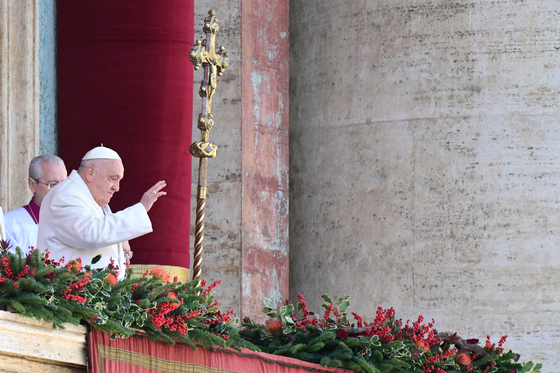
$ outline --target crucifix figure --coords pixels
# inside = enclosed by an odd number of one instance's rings
[[[204,41],[197,40],[195,45],[191,48],[190,59],[196,71],[202,66],[204,70],[204,78],[199,89],[199,93],[202,98],[202,110],[198,117],[197,126],[201,131],[201,140],[193,143],[190,148],[191,154],[199,159],[199,165],[197,195],[193,273],[193,279],[201,279],[201,274],[204,232],[204,225],[207,185],[207,170],[208,158],[214,158],[217,154],[217,145],[209,142],[209,133],[214,124],[211,108],[212,104],[212,97],[216,91],[217,79],[229,65],[229,60],[223,45],[216,53],[215,38],[219,28],[217,19],[214,10],[209,10],[209,16],[205,18],[203,30],[206,36]]]

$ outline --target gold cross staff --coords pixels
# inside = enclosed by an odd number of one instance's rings
[[[212,98],[215,92],[217,84],[217,78],[229,66],[229,60],[223,45],[217,53],[215,49],[215,39],[219,28],[217,19],[214,10],[209,10],[209,16],[205,18],[203,30],[206,36],[205,41],[197,40],[195,45],[191,48],[190,59],[196,71],[203,65],[204,73],[204,78],[199,89],[199,93],[202,98],[202,110],[198,117],[197,127],[201,130],[201,140],[193,143],[190,147],[190,151],[193,157],[199,158],[199,165],[197,195],[196,221],[193,272],[193,279],[201,279],[201,274],[204,232],[204,223],[207,188],[207,172],[208,158],[214,158],[217,154],[217,145],[208,141],[210,131],[214,125],[211,109],[212,105]]]

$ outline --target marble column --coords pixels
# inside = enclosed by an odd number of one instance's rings
[[[39,26],[39,0],[21,0],[15,1],[1,0],[0,5],[0,148],[0,205],[6,211],[26,203],[31,196],[26,186],[27,174],[27,166],[30,160],[39,153],[39,69],[38,54]]]

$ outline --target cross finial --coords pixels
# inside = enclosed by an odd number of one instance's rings
[[[197,40],[190,53],[190,59],[197,71],[201,65],[204,69],[204,77],[199,92],[202,99],[202,110],[198,117],[198,127],[201,131],[201,140],[193,143],[190,148],[191,155],[199,158],[199,168],[197,196],[195,243],[193,270],[193,279],[200,279],[201,274],[204,231],[204,226],[207,186],[207,166],[208,158],[214,158],[217,154],[217,146],[209,141],[209,133],[214,124],[211,109],[213,96],[217,86],[217,79],[229,65],[228,57],[223,46],[216,53],[215,40],[219,28],[217,19],[214,10],[209,10],[209,16],[204,19],[203,29],[206,36],[205,41]]]
[[[217,85],[217,77],[222,75],[224,70],[229,66],[229,58],[222,45],[216,53],[215,40],[219,27],[218,21],[215,15],[215,11],[210,10],[204,21],[203,31],[206,35],[205,41],[197,40],[195,45],[191,48],[190,57],[196,71],[203,65],[204,71],[204,79],[201,83],[199,93],[202,98],[202,110],[198,122],[198,127],[202,132],[202,142],[208,142],[208,132],[213,128],[213,118],[211,110],[212,104],[212,98],[215,92]]]

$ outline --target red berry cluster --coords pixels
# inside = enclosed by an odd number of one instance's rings
[[[376,312],[376,317],[370,328],[366,329],[364,335],[367,337],[378,336],[381,343],[386,343],[391,342],[396,338],[392,335],[393,329],[389,326],[389,322],[393,320],[395,311],[393,308],[386,310],[379,306]]]
[[[173,322],[173,318],[167,315],[176,309],[182,304],[182,300],[179,302],[170,302],[166,301],[162,302],[154,309],[147,310],[150,315],[152,323],[158,330],[161,330],[161,327],[168,326]]]
[[[231,337],[227,334],[225,334],[215,333],[212,332],[210,333],[218,336],[223,339],[227,340]]]
[[[352,314],[357,323],[356,326],[356,327],[360,328],[364,326],[364,324],[367,325],[367,323],[364,323],[363,318],[358,314],[354,312],[352,312]]]
[[[206,319],[201,322],[208,325],[215,325],[228,322],[231,321],[231,317],[234,313],[234,310],[230,310],[226,311],[226,314],[223,314],[219,309],[216,313],[208,314]]]
[[[427,361],[423,364],[422,369],[423,372],[428,373],[446,373],[445,371],[439,368],[432,365],[433,364],[446,359],[453,356],[456,352],[455,350],[449,350],[449,351],[429,357],[427,357]]]
[[[305,325],[310,324],[315,326],[319,326],[320,321],[326,320],[327,317],[322,320],[315,318],[310,319],[309,317],[311,313],[308,309],[303,295],[299,294],[298,296],[298,308],[303,312],[303,317],[300,319],[295,318],[296,326],[300,328],[305,328]],[[325,313],[326,316],[329,316],[332,310],[331,306],[331,311],[327,310]]]
[[[57,262],[49,258],[50,254],[51,253],[47,250],[45,250],[45,252],[44,261],[45,265],[53,265],[57,267],[59,267],[65,262],[65,258],[64,256]]]
[[[502,346],[505,342],[508,336],[506,335],[501,337],[498,343],[498,347],[496,347],[494,343],[493,345],[490,340],[490,336],[487,336],[484,349],[487,353],[492,354],[496,352],[500,354],[502,354],[504,350]]]
[[[180,299],[179,302],[170,302],[166,301],[162,302],[154,309],[148,310],[152,324],[159,330],[163,328],[167,329],[171,331],[175,331],[182,335],[186,335],[188,333],[187,320],[194,317],[199,316],[202,312],[201,310],[191,311],[190,313],[183,315],[179,315],[172,312],[183,304],[183,299]]]
[[[200,293],[202,294],[208,294],[223,281],[219,280],[218,281],[214,281],[209,287]],[[207,281],[203,280],[200,285],[202,287],[206,286],[206,282]]]
[[[113,258],[110,258],[110,262],[108,266],[107,267],[109,270],[114,271],[116,276],[120,275],[119,274],[119,266],[115,264],[115,262]]]
[[[27,274],[29,270],[29,266],[26,264],[22,270],[18,275],[15,275],[13,271],[9,260],[8,257],[4,257],[1,262],[4,270],[5,276],[8,280],[9,279],[16,281],[23,277]]]
[[[87,301],[85,297],[79,296],[78,294],[83,291],[86,285],[91,282],[91,279],[87,277],[84,277],[68,285],[67,291],[63,292],[61,297],[66,299],[76,301],[81,303],[85,303]]]

